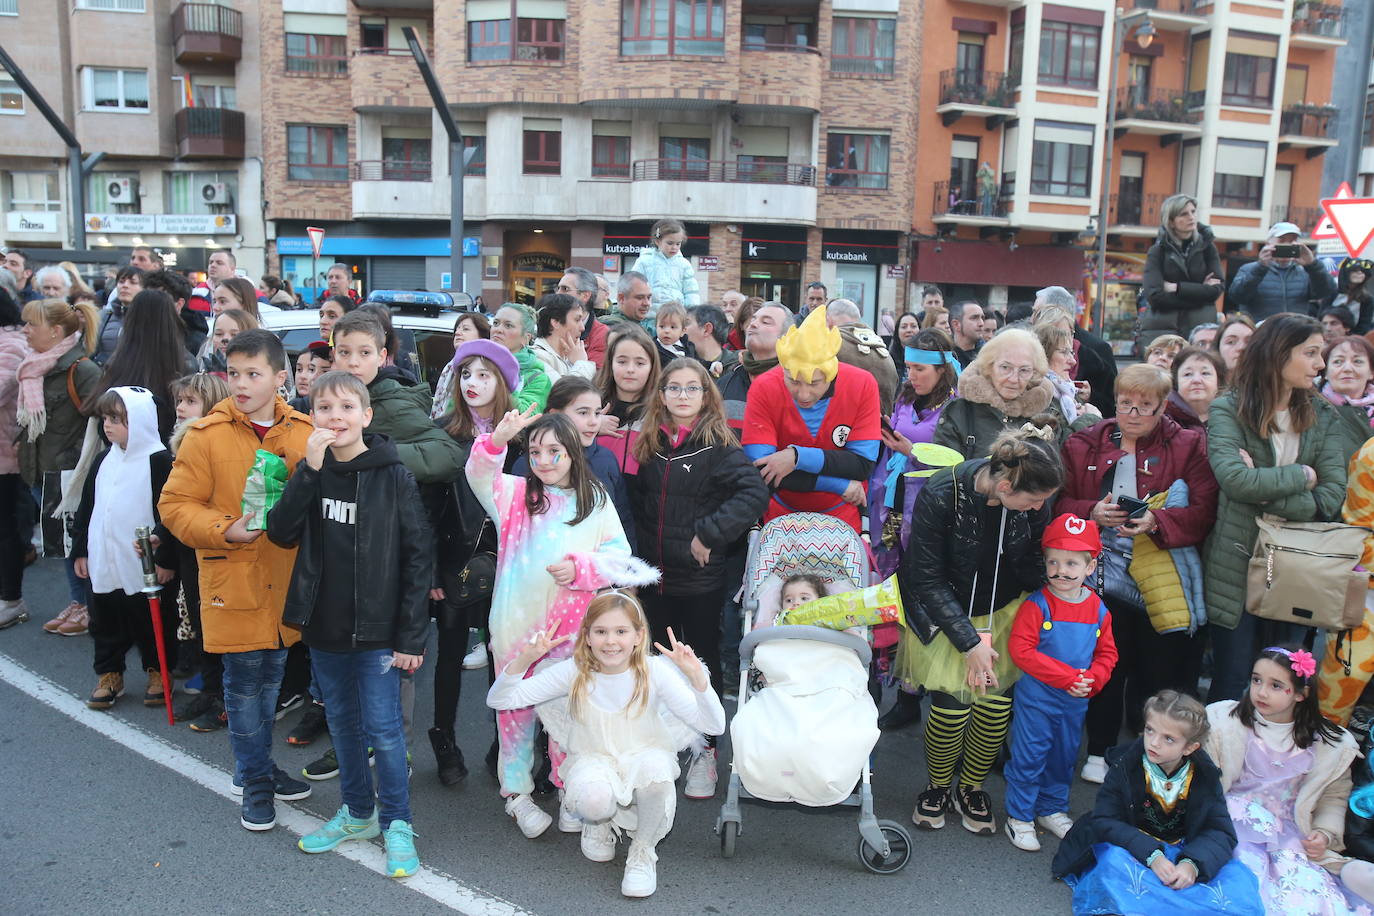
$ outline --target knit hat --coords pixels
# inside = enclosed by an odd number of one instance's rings
[[[1042,548],[1052,548],[1087,552],[1096,557],[1102,548],[1097,524],[1068,513],[1064,513],[1053,520],[1045,529],[1042,539]]]
[[[471,357],[481,357],[496,366],[504,378],[511,393],[519,389],[520,369],[515,357],[506,347],[487,339],[478,339],[462,344],[454,356],[451,364],[456,372],[460,363]]]

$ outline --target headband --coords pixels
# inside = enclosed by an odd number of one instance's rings
[[[952,365],[956,379],[962,373],[962,367],[957,358],[951,351],[919,349],[908,345],[905,349],[905,362],[938,366],[947,364]]]
[[[1271,646],[1262,651],[1280,653],[1288,658],[1293,672],[1305,680],[1310,679],[1316,672],[1316,665],[1314,657],[1308,652],[1302,649],[1292,650],[1277,646]]]

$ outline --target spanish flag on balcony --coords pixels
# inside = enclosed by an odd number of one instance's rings
[[[184,107],[191,108],[195,107],[192,83],[190,74],[184,74],[181,79],[183,89],[184,101]]]

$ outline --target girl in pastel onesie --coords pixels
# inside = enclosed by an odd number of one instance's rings
[[[620,520],[606,492],[589,469],[577,430],[564,414],[541,416],[532,408],[508,411],[491,433],[476,439],[465,468],[471,488],[498,530],[497,567],[490,616],[491,649],[497,665],[505,667],[541,632],[574,634],[596,590],[615,585],[644,585],[658,581],[658,572],[632,557]],[[528,838],[544,833],[552,819],[531,800],[535,721],[533,708],[507,710],[498,715],[499,776],[507,810]],[[525,429],[530,471],[525,478],[502,473],[507,443]],[[549,750],[555,784],[562,753],[551,741]],[[560,829],[581,830],[581,823],[560,817]]]
[[[699,286],[692,264],[680,251],[687,239],[685,228],[677,219],[666,218],[656,221],[652,228],[652,245],[643,249],[630,270],[642,273],[648,279],[651,290],[651,311],[645,322],[646,329],[652,334],[654,330],[652,322],[661,306],[668,302],[677,302],[687,308],[702,304]]]

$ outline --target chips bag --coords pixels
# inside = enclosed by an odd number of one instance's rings
[[[281,497],[288,475],[287,465],[280,457],[268,451],[260,449],[255,452],[254,461],[246,480],[242,500],[242,514],[255,513],[245,526],[249,530],[266,530],[268,514]]]
[[[890,623],[906,626],[898,585],[894,576],[881,583],[862,589],[816,599],[784,613],[779,620],[779,624],[794,625],[802,624],[842,630],[857,626],[874,626]]]

